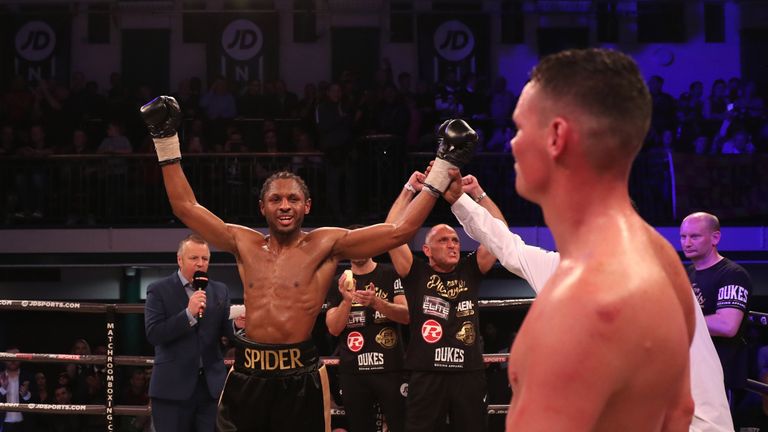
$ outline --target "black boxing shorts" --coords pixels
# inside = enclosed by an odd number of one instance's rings
[[[248,431],[255,432],[280,431],[330,432],[330,396],[326,368],[320,365],[317,349],[311,340],[295,344],[262,344],[251,341],[237,333],[234,340],[236,351],[234,365],[229,373],[219,402],[216,422],[217,432]]]

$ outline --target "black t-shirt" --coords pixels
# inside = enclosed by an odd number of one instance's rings
[[[346,326],[339,337],[340,373],[373,373],[398,371],[403,369],[403,344],[399,325],[372,308],[353,303],[348,317]],[[402,284],[392,266],[379,263],[373,271],[367,274],[355,275],[356,289],[361,290],[373,285],[377,297],[392,303],[395,296],[403,294]],[[340,292],[332,287],[328,295],[329,308],[337,307],[343,300]]]
[[[694,266],[689,266],[688,273],[695,295],[705,316],[715,314],[718,309],[727,308],[735,308],[744,312],[744,318],[735,336],[730,338],[722,337],[713,337],[713,341],[719,355],[724,371],[726,386],[730,388],[743,386],[746,380],[748,371],[748,355],[745,337],[745,330],[748,319],[748,304],[752,289],[751,279],[745,269],[728,258],[724,258],[716,264],[704,270],[696,270]]]
[[[478,291],[482,276],[478,266],[476,253],[474,252],[460,260],[454,271],[447,273],[438,273],[422,260],[414,258],[410,273],[403,280],[410,317],[410,335],[406,358],[406,368],[411,370],[430,371],[465,371],[480,370],[484,368],[479,338],[479,324]]]

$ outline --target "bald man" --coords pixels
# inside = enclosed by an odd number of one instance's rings
[[[708,330],[712,337],[723,367],[726,388],[732,408],[734,404],[734,396],[738,399],[747,379],[748,365],[748,352],[745,337],[749,299],[752,291],[752,283],[749,275],[743,267],[719,254],[717,247],[721,238],[720,223],[716,216],[703,212],[696,212],[685,217],[680,228],[680,236],[681,246],[685,256],[693,262],[687,269],[692,287],[704,314]]]
[[[427,235],[422,250],[428,261],[414,257],[409,248],[402,247],[389,251],[395,269],[401,278],[410,317],[410,337],[406,355],[405,368],[411,371],[406,406],[406,432],[416,432],[441,430],[440,426],[449,415],[452,430],[471,432],[486,431],[487,415],[485,372],[480,344],[478,296],[481,279],[494,265],[496,258],[482,245],[474,252],[462,257],[459,238],[455,230],[448,225],[440,224],[431,228]],[[388,219],[395,219],[422,187],[422,174],[414,172],[393,206]]]

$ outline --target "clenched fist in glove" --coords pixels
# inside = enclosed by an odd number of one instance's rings
[[[443,193],[449,187],[451,180],[447,170],[452,167],[460,168],[472,158],[478,138],[477,134],[467,123],[460,119],[452,119],[443,123],[438,131],[438,147],[435,162],[423,184],[434,194],[438,195]]]
[[[153,139],[160,166],[177,162],[181,160],[180,146],[177,134],[177,129],[181,122],[182,118],[182,114],[178,103],[173,97],[167,96],[159,96],[141,107],[140,113]]]

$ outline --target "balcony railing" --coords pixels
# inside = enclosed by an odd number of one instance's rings
[[[344,168],[325,164],[320,153],[261,153],[184,155],[183,167],[199,202],[226,221],[254,226],[265,226],[264,219],[259,210],[259,195],[264,179],[277,170],[290,170],[302,176],[309,186],[313,201],[312,209],[305,221],[307,227],[327,225],[342,226],[353,223],[373,223],[383,221],[390,206],[410,173],[416,169],[423,170],[433,153],[398,153],[387,137],[373,137],[361,143]],[[166,197],[155,155],[101,156],[61,156],[41,158],[0,157],[0,213],[4,227],[35,226],[165,226],[176,223]],[[630,182],[630,192],[642,216],[654,225],[675,225],[690,210],[708,210],[720,215],[728,224],[764,224],[768,214],[768,180],[764,170],[768,157],[740,157],[672,155],[663,154],[642,154],[635,163]],[[543,225],[540,209],[516,195],[512,156],[505,153],[479,153],[462,172],[475,174],[487,192],[499,205],[511,226]],[[447,205],[440,203],[427,223],[454,222]],[[342,172],[342,186],[336,191],[331,181]]]

